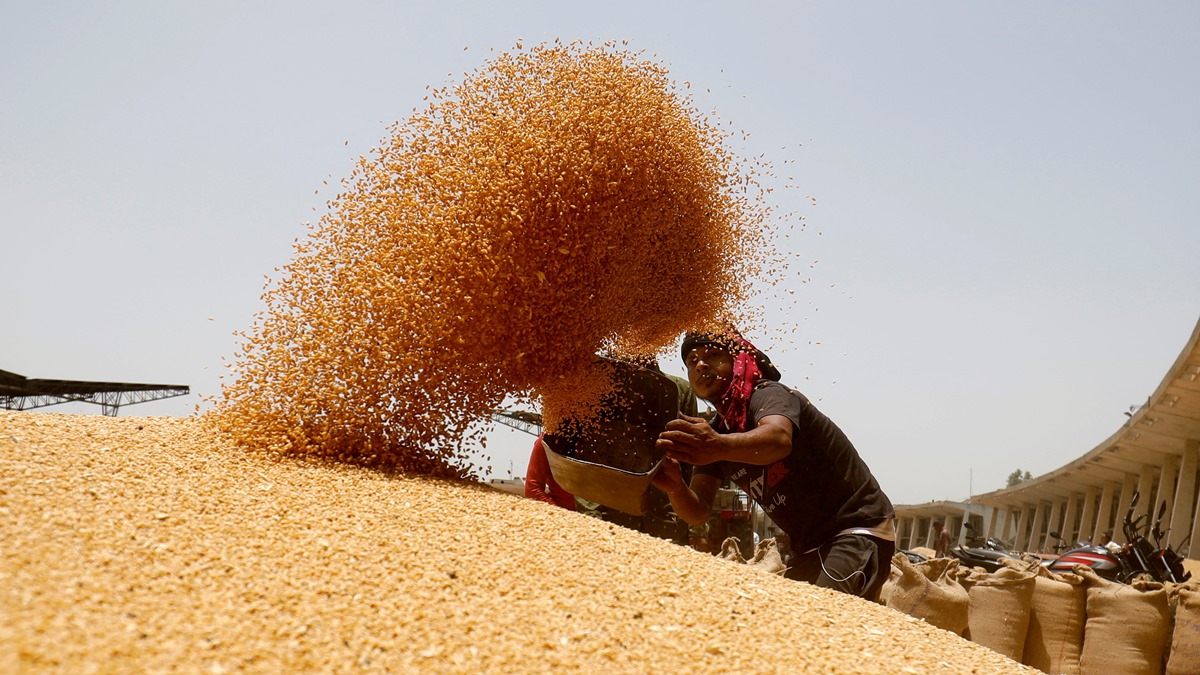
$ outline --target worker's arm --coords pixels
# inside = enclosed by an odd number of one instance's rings
[[[691,525],[702,525],[708,520],[720,481],[717,477],[699,472],[694,473],[689,485],[684,483],[679,462],[670,458],[664,458],[652,480],[654,485],[665,492],[670,499],[673,509],[678,516]]]
[[[694,465],[704,465],[719,461],[730,461],[755,465],[768,465],[783,459],[791,452],[793,427],[791,420],[782,415],[769,415],[762,418],[754,428],[746,432],[718,434],[704,418],[682,415],[668,423],[656,442],[658,448],[665,450],[667,457]]]

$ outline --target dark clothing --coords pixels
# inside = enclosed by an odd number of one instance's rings
[[[698,403],[697,398],[687,379],[669,374],[663,374],[669,379],[676,384],[679,395],[679,411],[686,415],[693,417],[697,416],[698,412]]]
[[[947,530],[943,529],[935,535],[934,547],[935,549],[935,557],[942,558],[946,558],[950,557],[951,539]]]
[[[785,458],[767,467],[734,462],[722,462],[694,467],[697,472],[731,480],[758,502],[771,520],[787,534],[797,561],[818,546],[826,547],[841,530],[879,525],[894,515],[893,506],[845,434],[803,395],[777,382],[760,380],[750,398],[748,431],[768,415],[781,415],[792,421],[792,450]],[[721,419],[714,420],[713,428],[722,433],[729,433]],[[890,563],[890,553],[882,562]]]
[[[817,586],[829,588],[877,602],[882,586],[889,576],[891,560],[895,551],[895,543],[863,535],[843,535],[806,554],[794,556],[788,564],[787,577],[795,580],[808,582]]]

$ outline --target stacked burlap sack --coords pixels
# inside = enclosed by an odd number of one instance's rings
[[[958,559],[941,558],[913,564],[904,554],[897,554],[892,560],[892,572],[879,600],[884,604],[1047,673],[1093,675],[1120,673],[1124,675],[1179,675],[1200,673],[1200,583],[1164,584],[1146,579],[1123,585],[1102,578],[1089,568],[1077,565],[1075,573],[1055,574],[1036,562],[1016,562],[991,574],[981,569],[960,568]]]
[[[880,602],[887,606],[923,620],[936,627],[961,635],[967,630],[969,601],[967,591],[957,579],[955,574],[958,569],[958,559],[936,558],[917,564],[912,564],[903,553],[897,553],[893,558],[891,572],[881,591]]]
[[[725,539],[722,545],[722,551],[719,557],[737,563],[743,563],[748,566],[768,573],[782,575],[786,572],[786,567],[779,552],[776,540],[772,538],[763,540],[758,543],[753,558],[748,561],[741,554],[739,537],[730,537]]]

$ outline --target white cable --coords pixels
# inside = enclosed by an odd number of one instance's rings
[[[844,578],[839,578],[831,574],[825,566],[823,558],[819,548],[816,551],[817,556],[823,572],[831,579],[838,583],[845,583],[856,575],[862,575],[864,578],[864,585],[867,581],[865,572],[861,570],[856,570],[852,572]]]

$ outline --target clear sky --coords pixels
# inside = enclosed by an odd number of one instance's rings
[[[356,160],[387,136],[386,126],[421,107],[426,85],[450,84],[518,41],[625,39],[667,65],[676,81],[691,81],[696,104],[750,135],[739,151],[764,155],[800,188],[775,192],[780,210],[802,212],[807,226],[787,241],[802,263],[789,272],[797,305],[771,311],[772,331],[749,337],[769,352],[785,376],[845,429],[896,504],[960,498],[1002,487],[1013,469],[1048,473],[1102,443],[1156,389],[1200,318],[1200,232],[1196,200],[1200,183],[1200,4],[1100,2],[606,3],[9,2],[0,5],[0,265],[0,368],[33,377],[190,385],[192,396],[122,408],[122,415],[186,415],[219,389],[218,377],[261,304],[264,277],[291,258],[291,244],[320,213]],[[498,426],[489,445],[496,477],[521,476],[533,438]],[[99,407],[76,404],[46,411],[99,413]]]

